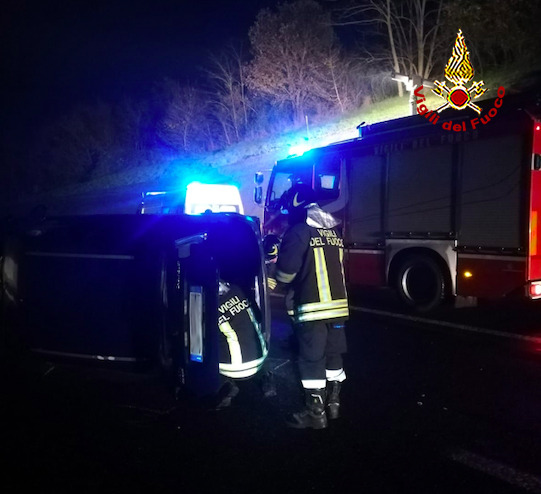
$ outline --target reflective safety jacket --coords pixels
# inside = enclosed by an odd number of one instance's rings
[[[293,291],[293,318],[296,323],[311,321],[325,321],[338,322],[347,319],[349,314],[343,266],[343,241],[336,227],[339,223],[330,214],[323,211],[315,204],[308,209],[306,222],[297,224],[289,228],[284,235],[278,255],[276,279],[281,283],[290,284]]]
[[[226,293],[220,294],[218,309],[218,325],[220,330],[219,371],[222,375],[232,378],[245,378],[253,375],[261,368],[268,353],[267,345],[257,316],[258,312],[238,286],[229,284],[229,289]]]

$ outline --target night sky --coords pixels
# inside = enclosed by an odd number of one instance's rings
[[[229,39],[247,39],[248,30],[261,7],[277,4],[275,0],[4,0],[0,9],[1,35],[1,52],[4,116],[38,119],[66,111],[77,102],[93,102],[99,98],[110,100],[125,95],[137,97],[147,95],[153,82],[166,76],[178,79],[194,80],[208,52],[218,52]]]

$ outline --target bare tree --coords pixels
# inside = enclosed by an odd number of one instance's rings
[[[336,25],[376,25],[384,28],[390,62],[394,71],[398,73],[403,72],[411,76],[417,75],[425,79],[429,77],[433,69],[440,36],[443,0],[353,0],[346,5],[337,9],[338,15]],[[398,83],[399,95],[403,94],[402,84]]]
[[[302,124],[308,111],[313,110],[317,105],[317,91],[321,84],[320,77],[326,71],[325,58],[332,48],[336,41],[329,17],[315,0],[298,0],[292,3],[281,4],[275,13],[268,9],[262,9],[249,33],[253,57],[248,74],[248,87],[258,93],[266,96],[279,105],[288,105],[293,113],[293,123]]]
[[[244,134],[248,124],[249,102],[246,84],[246,65],[242,49],[229,45],[221,54],[210,58],[210,67],[206,70],[213,87],[213,98],[216,109],[215,117],[222,127],[227,144],[240,141]]]
[[[144,130],[147,125],[149,117],[148,104],[143,101],[135,101],[129,98],[124,97],[115,108],[115,122],[118,127],[118,134],[124,147],[129,152],[141,153],[144,149]]]
[[[184,151],[196,150],[201,144],[202,130],[206,125],[208,101],[199,90],[190,85],[182,85],[177,81],[166,79],[161,83],[161,88],[164,106],[164,111],[157,127],[158,136],[167,144],[177,149]]]
[[[344,56],[337,48],[332,48],[324,58],[324,70],[321,72],[319,80],[318,95],[324,100],[329,102],[333,108],[340,113],[344,113],[359,107],[364,96],[366,96],[366,86],[364,83],[364,63],[356,59]]]

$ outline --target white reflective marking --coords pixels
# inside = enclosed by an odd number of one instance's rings
[[[454,461],[502,480],[513,486],[517,486],[529,492],[537,493],[541,494],[541,479],[534,475],[517,470],[510,466],[484,457],[466,450],[459,449],[445,453],[447,457]]]
[[[304,389],[321,389],[325,388],[326,384],[326,379],[313,379],[309,380],[302,380],[302,385]]]
[[[426,323],[437,326],[440,326],[467,331],[514,339],[522,340],[541,344],[541,338],[511,333],[503,331],[493,330],[482,328],[436,320],[402,314],[398,314],[387,311],[351,306],[350,309],[354,311],[364,312],[407,320],[417,322]]]
[[[346,375],[344,369],[342,368],[343,369],[333,370],[326,369],[326,379],[329,381],[335,381],[342,382],[346,379]]]

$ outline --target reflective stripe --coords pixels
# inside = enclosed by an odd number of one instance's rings
[[[238,336],[234,330],[231,326],[229,322],[225,322],[221,324],[220,323],[219,328],[226,338],[229,349],[231,360],[231,365],[235,365],[235,367],[242,363],[242,354]]]
[[[334,370],[326,369],[326,379],[329,381],[335,381],[342,382],[346,379],[346,375],[344,370],[343,368],[341,369]]]
[[[322,247],[318,247],[314,249],[315,270],[316,274],[319,297],[320,301],[331,301],[331,294],[329,281],[326,262],[325,255],[324,251]]]
[[[272,290],[276,289],[277,283],[276,279],[270,278],[267,279],[268,287]]]
[[[276,275],[277,282],[278,281],[284,283],[291,283],[295,277],[297,273],[290,274],[277,270]]]
[[[225,376],[235,378],[242,378],[251,376],[255,374],[260,369],[263,364],[266,357],[266,351],[263,356],[258,359],[240,364],[233,364],[219,363],[219,369],[220,373]]]
[[[246,309],[252,323],[258,334],[259,336],[260,334],[260,327],[259,323],[255,317],[255,316],[251,307],[249,307]]]
[[[251,307],[247,309],[247,311],[252,322],[256,330],[260,343],[263,357],[265,357],[267,353],[267,347],[265,341],[265,339],[261,331],[261,327],[255,316]]]
[[[343,257],[344,259],[344,250],[343,248],[339,248],[339,257],[341,269],[342,276],[342,280],[345,290],[345,275]]]
[[[313,379],[309,380],[302,380],[302,384],[303,388],[308,389],[322,389],[326,387],[326,379]]]
[[[304,322],[322,320],[337,318],[345,318],[349,317],[349,311],[347,307],[344,308],[327,310],[307,313],[301,314],[296,317],[297,322]]]
[[[347,304],[347,299],[337,299],[337,300],[326,302],[317,302],[305,304],[302,305],[297,308],[297,312],[300,313],[310,312],[318,310],[322,310],[332,308],[347,307],[348,303]]]

